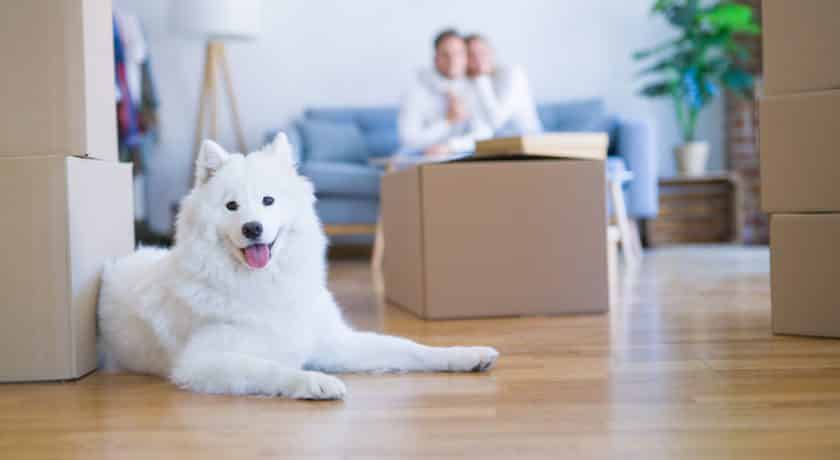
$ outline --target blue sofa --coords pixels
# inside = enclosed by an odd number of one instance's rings
[[[397,128],[398,107],[375,107],[370,108],[312,108],[304,111],[303,117],[280,129],[286,133],[292,144],[302,173],[313,182],[318,200],[316,205],[318,213],[325,224],[363,224],[376,222],[378,213],[380,168],[369,164],[368,158],[392,155],[399,147]],[[651,218],[657,214],[657,158],[653,127],[649,121],[628,119],[607,114],[603,102],[597,99],[556,103],[544,103],[537,107],[545,131],[606,131],[610,134],[609,168],[625,167],[634,173],[635,177],[625,191],[629,215],[635,219]],[[273,138],[276,130],[267,134],[267,138]]]

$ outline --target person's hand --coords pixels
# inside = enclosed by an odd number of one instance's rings
[[[427,148],[423,153],[425,157],[430,158],[435,158],[444,156],[448,155],[452,153],[451,149],[445,144],[436,144]]]
[[[447,119],[451,124],[460,123],[467,120],[469,114],[468,113],[465,105],[462,99],[453,93],[448,91],[447,96]]]

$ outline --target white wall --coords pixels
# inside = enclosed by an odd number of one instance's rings
[[[657,122],[660,145],[660,172],[665,175],[673,170],[671,148],[680,141],[668,101],[649,101],[635,95],[640,83],[633,78],[639,67],[630,57],[631,53],[674,35],[662,19],[652,19],[648,11],[653,0],[426,0],[417,2],[380,0],[333,1],[321,0],[264,0],[263,33],[257,41],[227,46],[247,141],[251,149],[258,146],[265,131],[289,120],[307,106],[396,104],[417,68],[429,65],[431,58],[430,39],[443,26],[454,26],[466,32],[478,31],[491,38],[502,61],[521,64],[528,70],[536,99],[543,101],[603,96],[611,112],[650,118]],[[169,0],[114,0],[115,9],[138,14],[148,35],[161,103],[160,113],[162,138],[155,166],[157,180],[150,184],[152,224],[160,231],[168,225],[170,204],[185,192],[185,177],[192,147],[203,55],[203,43],[173,34],[167,19]],[[698,136],[712,142],[711,168],[722,168],[722,104],[719,100],[701,116]],[[227,118],[220,118],[221,143],[229,147],[235,146]]]

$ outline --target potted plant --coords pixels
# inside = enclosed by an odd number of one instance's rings
[[[635,60],[655,60],[639,73],[645,77],[656,76],[656,80],[645,85],[640,92],[643,96],[654,98],[670,97],[673,104],[683,143],[674,150],[679,174],[700,175],[704,173],[709,152],[708,142],[696,139],[696,126],[699,113],[725,88],[739,96],[749,96],[753,87],[753,76],[741,66],[752,57],[750,52],[735,40],[738,35],[757,35],[761,30],[754,20],[751,7],[727,1],[703,2],[696,0],[657,0],[652,9],[652,14],[662,16],[679,31],[679,36],[654,47],[634,53]]]

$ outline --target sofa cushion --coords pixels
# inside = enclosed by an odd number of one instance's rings
[[[360,129],[353,123],[316,120],[303,120],[298,123],[302,140],[306,148],[306,161],[316,161],[352,163],[366,163],[368,156],[367,145]]]
[[[371,166],[348,163],[308,161],[301,165],[300,172],[312,181],[317,195],[360,197],[376,199],[379,194],[379,187],[382,171],[378,168]]]
[[[374,157],[390,156],[396,153],[400,147],[398,132],[395,130],[386,130],[382,129],[380,130],[370,131],[365,134],[367,144],[370,155]]]
[[[340,122],[352,122],[356,124],[364,131],[371,131],[380,129],[391,130],[397,130],[397,121],[399,109],[395,107],[349,107],[347,108],[315,108],[307,109],[304,113],[304,117],[307,119]]]
[[[585,100],[556,103],[544,103],[538,105],[538,113],[545,132],[566,131],[593,131],[602,129],[607,117],[604,102],[598,98]]]
[[[395,107],[349,107],[347,108],[315,108],[307,109],[304,114],[305,119],[338,122],[352,122],[360,128],[364,136],[370,156],[384,156],[393,154],[399,149],[398,128],[398,117],[399,109]]]

